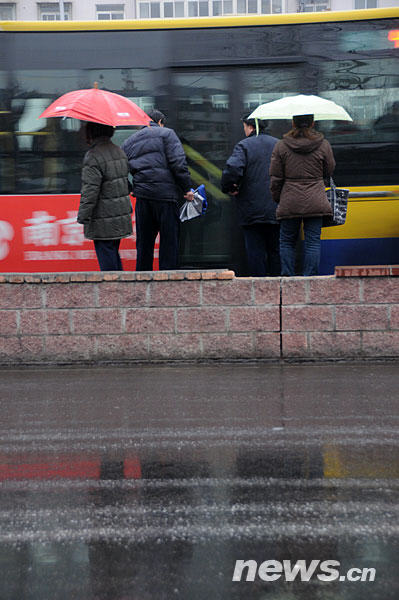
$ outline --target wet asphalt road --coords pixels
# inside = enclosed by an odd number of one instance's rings
[[[397,363],[270,365],[272,364],[229,364],[45,370],[0,370],[1,425],[0,430],[0,600],[294,600],[397,600],[399,596],[399,503],[399,368]],[[375,568],[374,582],[322,581],[315,575],[308,581],[286,581],[284,576],[266,582],[256,570],[252,581],[246,581],[247,568],[240,582],[232,581],[236,560],[252,561],[258,568],[265,560],[281,561],[338,561],[340,577],[352,568]]]

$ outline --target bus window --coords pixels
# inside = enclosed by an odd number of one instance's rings
[[[91,69],[85,70],[85,75],[86,87],[92,87],[94,82],[98,82],[100,88],[122,95],[130,99],[147,113],[152,109],[156,108],[154,95],[155,85],[153,74],[149,69],[130,69]],[[137,128],[124,128],[116,128],[112,141],[116,144],[120,146],[128,136],[129,137]]]
[[[395,96],[398,100],[392,101],[390,99],[385,102],[383,106],[383,111],[374,122],[374,135],[387,140],[398,141],[399,133],[399,91],[397,88]]]
[[[0,71],[0,151],[1,155],[0,166],[0,193],[10,191],[15,189],[15,182],[16,174],[13,156],[15,151],[15,140],[13,130],[11,104],[12,91],[9,84],[7,71]]]
[[[397,183],[396,168],[392,169],[392,157],[398,152],[399,132],[399,78],[396,58],[375,58],[375,59],[328,61],[320,64],[319,95],[331,100],[344,107],[353,118],[353,122],[333,121],[322,121],[317,124],[318,129],[322,131],[333,145],[337,161],[336,176],[340,185],[366,185],[370,183],[384,185]],[[356,152],[357,168],[353,169],[354,152]],[[373,156],[372,169],[370,169],[370,152]]]
[[[80,132],[80,124],[70,127],[68,123],[59,119],[39,119],[38,117],[49,104],[63,93],[79,87],[80,70],[19,70],[12,73],[12,83],[9,102],[11,117],[9,121],[14,145],[11,157],[15,174],[13,185],[6,189],[2,189],[2,193],[30,193],[77,192],[80,187],[80,173],[82,157],[85,147],[83,138]]]
[[[303,86],[306,85],[306,80],[303,65],[304,64],[300,63],[295,65],[282,65],[274,66],[266,65],[263,67],[240,69],[240,76],[242,83],[241,87],[244,91],[242,98],[242,114],[249,113],[261,104],[273,101],[285,96],[294,95],[299,93],[303,93]],[[289,120],[274,120],[269,122],[267,132],[275,137],[280,138],[289,130],[291,124]]]
[[[222,167],[227,156],[230,125],[229,104],[229,80],[226,72],[196,71],[192,73],[185,72],[176,74],[174,82],[177,92],[177,114],[179,135],[183,138],[188,138],[197,151],[205,158]],[[215,183],[215,173],[210,173],[211,180]],[[220,149],[215,152],[215,144]]]
[[[149,71],[145,69],[108,69],[98,70],[90,69],[74,70],[21,70],[13,72],[13,83],[11,87],[0,81],[1,88],[5,90],[1,95],[0,123],[4,123],[3,132],[0,136],[1,150],[7,154],[7,159],[1,164],[0,193],[76,193],[80,191],[82,158],[87,148],[81,121],[73,119],[38,119],[45,108],[59,96],[69,91],[92,87],[94,82],[98,82],[101,88],[127,96],[147,111],[154,106]],[[118,146],[133,132],[133,128],[116,129],[113,140]]]

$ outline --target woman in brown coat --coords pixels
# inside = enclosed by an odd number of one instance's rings
[[[331,206],[326,197],[324,179],[331,176],[336,166],[331,146],[324,136],[314,130],[313,115],[293,116],[293,128],[276,145],[272,155],[270,168],[272,197],[279,205],[275,216],[280,222],[280,241],[281,275],[286,276],[295,276],[295,264],[296,244],[301,223],[303,220],[305,239],[305,245],[303,275],[318,275],[320,258],[320,238],[323,215],[331,215]]]

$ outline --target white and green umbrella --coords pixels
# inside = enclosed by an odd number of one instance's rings
[[[314,115],[314,121],[327,120],[337,120],[352,121],[352,119],[345,109],[332,101],[313,95],[298,95],[284,97],[277,100],[260,105],[247,117],[259,120],[290,119],[294,116],[309,114]]]

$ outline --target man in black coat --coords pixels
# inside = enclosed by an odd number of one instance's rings
[[[154,110],[148,114],[152,120],[149,127],[145,127],[131,136],[123,143],[122,148],[127,156],[131,173],[133,177],[133,193],[136,198],[135,216],[136,224],[137,271],[152,270],[155,239],[160,232],[159,270],[177,269],[178,261],[179,220],[178,201],[182,195],[191,202],[194,197],[191,187],[191,181],[183,147],[175,132],[171,129],[164,127],[165,117],[160,111]]]
[[[258,121],[259,132],[257,136],[255,120],[244,117],[242,121],[246,138],[240,141],[235,147],[223,170],[221,184],[223,193],[228,193],[236,197],[238,207],[239,221],[243,231],[248,262],[249,276],[280,276],[279,237],[279,225],[276,219],[276,204],[272,198],[270,189],[269,167],[273,149],[278,140],[264,133],[264,122]]]

